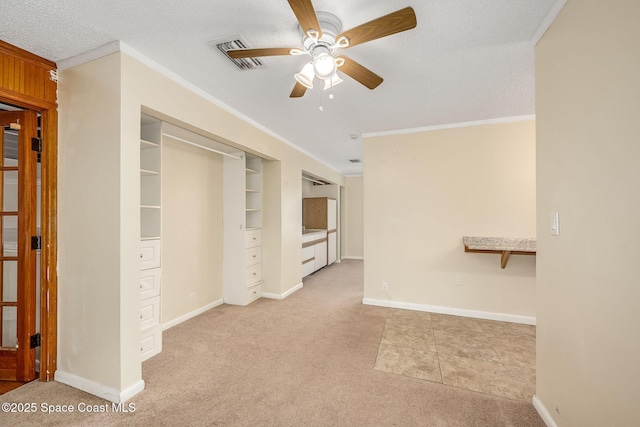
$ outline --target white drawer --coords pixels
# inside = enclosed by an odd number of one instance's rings
[[[258,284],[247,288],[247,304],[261,297],[262,291],[262,284]]]
[[[143,270],[160,267],[160,239],[152,239],[150,240],[142,240],[140,248],[140,269]]]
[[[140,324],[142,330],[160,324],[160,296],[146,299],[141,301],[140,306]]]
[[[245,233],[245,248],[250,248],[261,245],[261,229],[254,229],[252,230],[247,230]]]
[[[245,250],[245,266],[250,266],[259,263],[261,263],[262,259],[261,258],[261,249],[260,245],[255,247],[251,248]]]
[[[310,261],[302,264],[302,277],[305,277],[310,274],[314,272],[315,268],[315,264],[313,260]]]
[[[142,270],[140,273],[140,298],[141,300],[149,298],[160,295],[160,288],[161,268],[155,268],[154,269]]]
[[[313,246],[310,246],[302,248],[302,260],[303,262],[312,258],[315,256],[315,247]]]
[[[261,264],[257,264],[246,268],[245,273],[245,281],[246,285],[250,285],[260,281],[262,280],[261,269]]]
[[[162,348],[162,330],[160,324],[154,327],[146,330],[142,332],[141,337],[141,357],[143,361],[161,352]]]

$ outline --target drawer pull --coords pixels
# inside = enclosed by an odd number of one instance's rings
[[[254,255],[253,254],[253,258],[256,258],[258,256]]]
[[[143,254],[141,252],[140,256],[141,260],[143,258]]]

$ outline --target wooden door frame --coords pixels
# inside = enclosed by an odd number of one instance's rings
[[[0,100],[23,108],[36,111],[41,114],[41,133],[42,143],[41,166],[41,226],[42,246],[40,258],[40,281],[41,313],[40,330],[42,338],[40,357],[40,381],[53,381],[57,365],[57,183],[57,146],[58,124],[57,99],[57,65],[52,62],[0,40]]]

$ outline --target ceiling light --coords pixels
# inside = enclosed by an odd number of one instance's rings
[[[335,75],[337,68],[334,57],[327,53],[321,53],[314,57],[313,64],[313,68],[317,77],[324,80],[329,79]]]
[[[339,77],[337,73],[336,73],[329,79],[325,79],[324,82],[324,90],[327,90],[340,83],[344,81]]]
[[[295,79],[301,84],[307,88],[312,90],[313,86],[314,72],[314,68],[313,64],[309,61],[303,68],[300,72],[294,75]]]

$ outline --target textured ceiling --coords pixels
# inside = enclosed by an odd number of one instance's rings
[[[135,0],[1,0],[0,5],[0,39],[51,60],[59,62],[119,40],[275,134],[343,174],[362,174],[362,164],[352,164],[347,160],[362,157],[362,134],[534,114],[534,42],[565,0],[312,0],[316,10],[331,12],[340,18],[345,30],[407,6],[414,7],[418,28],[347,49],[343,53],[383,77],[385,81],[373,92],[346,76],[343,83],[333,89],[334,99],[330,100],[327,91],[312,89],[301,99],[290,99],[289,95],[295,83],[293,76],[306,62],[306,57],[264,57],[267,69],[240,71],[209,44],[238,34],[253,47],[296,47],[301,45],[296,19],[286,0]]]

